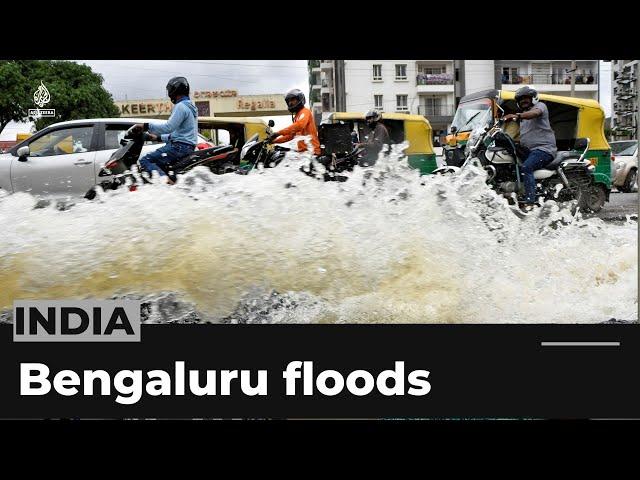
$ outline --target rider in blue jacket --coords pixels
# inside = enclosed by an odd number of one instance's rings
[[[155,170],[161,177],[166,175],[162,168],[169,168],[180,159],[192,153],[195,149],[197,142],[197,107],[190,101],[189,94],[190,88],[187,79],[183,77],[175,77],[170,79],[166,87],[168,95],[175,106],[167,122],[150,122],[148,129],[152,140],[165,142],[165,145],[147,154],[140,159],[140,166],[150,173]],[[138,123],[137,128],[142,129],[143,125]],[[171,179],[167,178],[167,183],[174,183]]]

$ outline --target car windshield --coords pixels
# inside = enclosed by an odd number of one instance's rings
[[[491,100],[487,98],[469,102],[461,103],[458,108],[452,122],[452,127],[456,128],[458,132],[472,131],[479,127],[483,127],[489,124],[491,120]]]
[[[637,149],[637,141],[630,141],[628,142],[614,142],[610,144],[613,155],[626,156],[631,156],[635,154]]]

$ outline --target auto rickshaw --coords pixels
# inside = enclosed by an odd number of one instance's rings
[[[595,167],[592,173],[594,177],[594,186],[589,192],[588,204],[590,209],[597,211],[608,201],[611,188],[611,150],[604,133],[605,112],[601,105],[595,100],[546,94],[541,93],[538,98],[548,106],[550,124],[555,134],[558,151],[572,151],[577,138],[590,138],[590,144],[586,157]],[[460,166],[465,160],[465,146],[473,130],[492,124],[495,118],[502,114],[501,108],[505,113],[515,113],[517,109],[515,102],[515,91],[489,89],[465,96],[461,99],[452,123],[451,133],[447,135],[443,153],[445,162],[449,165]],[[507,126],[516,130],[508,132],[517,142],[519,131],[515,123]]]
[[[399,113],[382,113],[382,122],[388,130],[392,142],[398,144],[407,141],[409,145],[405,152],[408,158],[408,165],[419,170],[421,174],[428,174],[437,168],[436,155],[433,146],[433,138],[431,125],[425,116]],[[338,112],[330,114],[329,123],[337,123],[341,122],[351,124],[358,134],[358,138],[362,138],[369,133],[364,113]]]
[[[227,143],[226,135],[221,135],[221,131],[225,131],[228,136],[228,144],[235,147],[225,154],[216,164],[224,167],[213,173],[223,173],[235,171],[240,162],[240,153],[245,143],[253,136],[257,134],[259,140],[264,140],[270,133],[274,121],[270,120],[268,125],[261,117],[198,117],[198,131],[204,136],[209,138],[212,144],[216,146]]]
[[[267,137],[267,129],[270,128],[262,118],[258,117],[198,117],[198,129],[200,133],[209,134],[210,139],[217,145],[221,140],[220,131],[222,130],[228,132],[229,138],[229,143],[236,148],[241,149],[242,147],[250,137],[257,133],[260,141]]]

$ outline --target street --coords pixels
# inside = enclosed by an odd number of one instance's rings
[[[628,193],[624,193],[613,191],[610,196],[610,200],[602,209],[596,216],[606,221],[622,221],[626,220],[626,215],[635,216],[636,221],[638,216],[638,192]]]

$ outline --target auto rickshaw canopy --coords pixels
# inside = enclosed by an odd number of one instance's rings
[[[427,118],[421,115],[398,113],[381,113],[382,122],[391,129],[390,134],[391,138],[398,143],[405,140],[409,143],[406,153],[410,155],[417,154],[434,154],[432,128]],[[343,112],[335,112],[330,115],[329,120],[331,123],[344,122],[365,122],[365,113]],[[402,124],[402,138],[393,131],[394,124]]]

